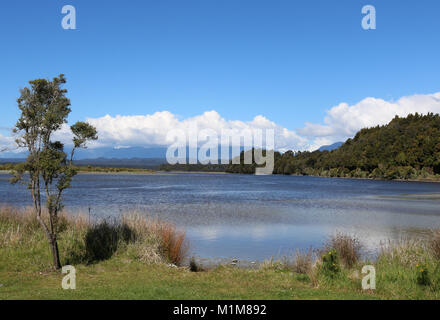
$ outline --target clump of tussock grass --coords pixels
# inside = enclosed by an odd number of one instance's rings
[[[396,264],[405,266],[414,267],[419,264],[421,260],[426,260],[430,258],[430,254],[425,242],[419,239],[411,239],[401,239],[397,241],[389,241],[382,244],[378,258],[378,260],[383,261],[384,263],[396,265]]]
[[[440,291],[440,267],[439,262],[434,256],[432,252],[429,248],[429,239],[402,239],[382,244],[382,249],[377,259],[374,264],[376,268],[377,274],[376,282],[379,289],[389,296],[396,296],[409,298],[416,294],[421,297],[438,299]],[[421,281],[420,276],[427,276]],[[419,272],[424,271],[422,275]]]
[[[297,250],[295,254],[294,255],[293,263],[292,264],[292,270],[297,273],[302,274],[309,274],[312,270],[315,260],[314,253],[312,249],[308,249],[310,250],[304,251]]]
[[[167,259],[171,263],[177,266],[180,266],[185,258],[189,249],[188,244],[185,238],[186,236],[184,232],[177,229],[175,225],[171,223],[158,220],[154,220],[154,221],[150,223],[150,228],[151,232],[159,236],[160,242],[160,248],[162,253]]]
[[[269,259],[265,259],[260,265],[260,270],[267,271],[283,272],[287,271],[291,271],[291,268],[288,257],[285,256],[280,259],[276,259],[272,257]]]
[[[440,230],[438,229],[436,230],[432,230],[428,241],[428,245],[430,250],[432,254],[435,259],[440,260]]]
[[[189,244],[186,239],[186,235],[184,231],[180,230],[172,223],[155,219],[149,219],[137,213],[134,213],[130,215],[124,215],[122,219],[123,223],[133,230],[139,239],[138,241],[152,243],[155,238],[158,242],[157,250],[158,249],[161,256],[165,257],[166,261],[180,267],[187,256],[189,248]]]
[[[306,274],[310,273],[313,267],[315,261],[315,257],[314,250],[310,249],[306,251],[297,250],[292,256],[284,256],[278,259],[272,258],[264,260],[260,265],[260,270],[269,270],[281,272],[286,271],[291,271],[300,274]]]
[[[323,253],[328,252],[334,249],[337,253],[342,264],[347,268],[352,268],[357,264],[361,257],[361,252],[363,245],[357,237],[350,235],[341,233],[337,233],[331,237],[325,244],[323,249]]]

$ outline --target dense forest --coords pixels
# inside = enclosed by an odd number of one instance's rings
[[[200,164],[177,164],[173,165],[169,164],[163,164],[157,167],[156,169],[160,171],[177,171],[198,172],[225,172],[228,166],[229,165],[215,164],[209,164],[205,165],[198,163]]]
[[[331,151],[297,152],[289,151],[283,154],[276,152],[275,159],[274,174],[310,175],[330,177],[349,177],[387,179],[434,179],[439,177],[440,169],[440,116],[436,114],[421,115],[416,113],[405,118],[395,117],[389,124],[360,130],[353,139],[349,139],[338,149]],[[229,165],[225,171],[233,173],[254,173],[256,165]]]

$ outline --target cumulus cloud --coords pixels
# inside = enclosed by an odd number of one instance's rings
[[[392,120],[396,115],[404,117],[411,113],[417,113],[425,114],[429,112],[436,113],[440,113],[440,92],[434,94],[405,96],[396,101],[386,101],[382,99],[368,97],[353,105],[345,103],[341,103],[327,111],[324,120],[324,124],[306,123],[304,128],[297,130],[299,134],[313,141],[310,148],[312,149],[322,145],[344,140],[354,136],[356,132],[363,128],[386,124]]]
[[[17,149],[14,143],[14,138],[10,136],[3,136],[0,132],[0,152],[11,151],[13,151]]]
[[[173,114],[167,111],[163,111],[148,115],[126,116],[119,115],[114,117],[107,115],[100,118],[88,118],[87,122],[93,125],[97,128],[99,135],[99,139],[95,146],[111,146],[115,147],[138,146],[155,146],[159,145],[164,146],[168,145],[172,142],[167,139],[167,134],[172,130],[181,130],[187,134],[195,127],[199,132],[205,129],[209,129],[214,131],[219,135],[224,131],[228,131],[237,136],[242,136],[247,129],[252,132],[257,129],[261,129],[264,135],[264,130],[271,129],[275,131],[275,147],[278,149],[294,149],[296,150],[306,148],[308,141],[294,132],[276,124],[263,116],[259,115],[255,117],[252,121],[247,122],[236,120],[225,120],[217,111],[209,111],[197,116],[181,120]]]
[[[235,136],[242,136],[245,131],[265,130],[272,129],[275,133],[275,148],[280,151],[295,150],[314,150],[323,145],[327,145],[339,141],[344,141],[348,138],[353,137],[357,131],[363,128],[386,124],[397,115],[403,117],[416,112],[423,114],[430,112],[440,113],[440,92],[434,94],[405,96],[396,101],[387,101],[376,98],[366,98],[353,105],[342,103],[327,110],[322,124],[306,122],[304,127],[295,131],[281,126],[261,115],[257,115],[252,121],[228,120],[224,118],[216,111],[208,111],[193,117],[182,119],[168,111],[163,111],[145,115],[122,115],[112,116],[108,115],[97,118],[87,118],[86,121],[98,128],[99,140],[91,143],[90,148],[103,147],[111,147],[120,149],[130,147],[168,146],[172,141],[167,140],[167,134],[172,130],[181,130],[187,133],[192,129],[196,127],[198,131],[209,129],[220,135],[223,130],[231,132]],[[65,125],[53,137],[69,146],[72,137],[69,126]],[[7,147],[13,149],[13,138],[0,135],[0,147]]]

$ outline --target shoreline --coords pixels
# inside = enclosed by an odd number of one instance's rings
[[[184,171],[180,170],[172,171],[160,170],[158,170],[154,172],[161,173],[173,173],[188,174],[192,173],[203,174],[233,174],[231,173],[226,172],[208,171]]]
[[[134,169],[134,171],[127,170],[121,171],[87,171],[78,170],[78,174],[111,174],[115,175],[120,174],[142,175],[165,174],[205,174],[238,175],[254,175],[256,174],[234,173],[227,172],[207,171],[184,171],[180,170],[172,171],[161,170],[145,169]],[[330,177],[315,175],[305,175],[291,174],[287,175],[279,174],[273,174],[271,175],[278,176],[306,177],[311,177],[333,179],[346,179],[359,180],[382,181],[412,182],[440,183],[440,179],[437,180],[429,178],[411,179],[380,179],[370,178],[348,177]],[[10,170],[0,170],[0,174],[10,174]],[[118,169],[116,168],[110,168],[113,169]]]
[[[365,178],[355,177],[330,177],[315,175],[304,175],[291,174],[286,176],[306,177],[329,178],[327,179],[345,179],[360,180],[381,181],[387,181],[408,182],[425,182],[436,183],[440,183],[440,179],[438,180],[420,178],[422,179],[390,179],[392,180],[386,179]]]

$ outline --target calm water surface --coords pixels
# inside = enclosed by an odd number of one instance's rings
[[[338,231],[356,234],[365,243],[368,253],[374,253],[383,241],[425,236],[428,228],[440,227],[440,184],[412,182],[380,181],[284,176],[265,176],[183,173],[158,174],[151,175],[117,174],[81,174],[76,177],[72,187],[65,194],[66,208],[73,213],[81,210],[87,212],[90,206],[92,218],[116,216],[127,210],[137,210],[171,221],[185,228],[190,239],[192,254],[206,258],[235,258],[254,261],[288,254],[298,249],[321,246],[328,236]],[[0,174],[0,204],[30,205],[28,192],[23,185],[11,186],[8,174]]]

